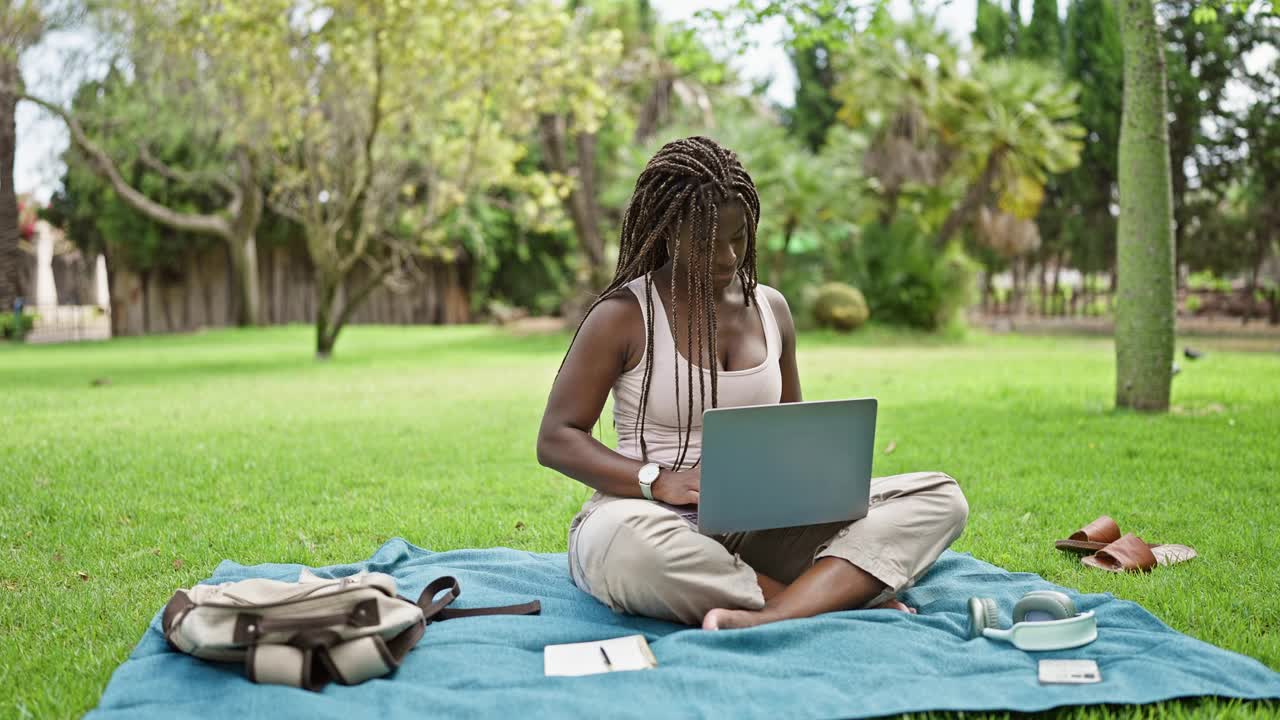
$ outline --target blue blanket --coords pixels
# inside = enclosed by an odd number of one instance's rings
[[[541,617],[478,617],[433,624],[396,674],[352,687],[330,685],[321,693],[248,683],[239,667],[207,663],[169,650],[161,636],[158,613],[136,648],[112,677],[91,720],[198,717],[343,718],[500,717],[514,713],[522,717],[621,717],[850,718],[929,710],[1039,710],[1070,704],[1145,703],[1186,696],[1215,695],[1243,698],[1280,698],[1280,675],[1251,658],[1222,650],[1173,631],[1138,605],[1106,595],[1072,595],[1078,606],[1098,614],[1099,640],[1076,650],[1029,654],[989,639],[967,640],[966,599],[973,594],[997,598],[1006,624],[1012,604],[1027,590],[1055,587],[1033,574],[1009,572],[969,556],[948,551],[904,600],[919,609],[917,617],[890,610],[847,612],[744,630],[710,633],[652,620],[616,615],[570,584],[564,554],[535,554],[507,549],[469,550],[434,553],[393,538],[365,562],[324,568],[319,574],[338,577],[364,569],[395,575],[405,596],[415,597],[432,578],[454,574],[463,588],[457,608],[542,600]],[[647,636],[660,665],[655,670],[570,678],[543,677],[543,646],[636,634]],[[1043,657],[1096,659],[1104,681],[1093,685],[1039,686],[1036,662]],[[259,577],[296,581],[300,566],[276,564],[245,566],[224,560],[209,582]]]

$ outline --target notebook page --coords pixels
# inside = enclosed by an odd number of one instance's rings
[[[656,666],[656,662],[642,634],[600,641],[546,646],[544,653],[544,671],[546,676],[580,676],[607,672],[648,669]]]

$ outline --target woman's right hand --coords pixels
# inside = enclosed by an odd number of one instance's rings
[[[655,499],[668,504],[678,506],[699,504],[700,480],[700,467],[695,467],[685,470],[675,471],[663,469],[654,483],[651,490]]]

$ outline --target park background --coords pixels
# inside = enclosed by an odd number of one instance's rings
[[[7,411],[0,418],[0,590],[4,596],[0,713],[17,717],[75,715],[87,709],[170,591],[206,577],[218,561],[336,563],[363,557],[392,535],[432,549],[495,545],[562,552],[565,528],[586,489],[535,464],[532,445],[546,392],[578,317],[612,273],[621,214],[642,165],[668,139],[704,133],[737,151],[760,191],[759,278],[786,294],[801,331],[799,357],[806,399],[877,395],[882,407],[875,474],[940,468],[961,480],[974,514],[956,549],[1087,592],[1109,591],[1141,603],[1174,628],[1280,668],[1280,583],[1275,485],[1280,468],[1280,258],[1280,22],[1271,3],[1157,2],[1145,26],[1110,0],[922,3],[428,2],[286,1],[24,2],[0,12],[0,328],[0,381]],[[1201,559],[1145,577],[1101,577],[1052,550],[1052,542],[1106,512],[1148,540],[1193,544]],[[1150,175],[1131,161],[1127,194],[1121,128],[1126,96],[1160,145],[1128,156],[1157,161]],[[1255,714],[1275,707],[1196,701],[1160,705],[1161,712]],[[1160,73],[1126,85],[1125,52],[1164,57]]]

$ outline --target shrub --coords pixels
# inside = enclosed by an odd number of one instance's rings
[[[859,290],[847,284],[835,282],[825,284],[818,289],[814,303],[814,318],[820,327],[829,327],[845,332],[857,329],[867,321],[869,312],[865,298]]]
[[[976,265],[957,244],[940,253],[935,246],[933,238],[917,219],[901,213],[889,227],[875,222],[864,226],[850,256],[846,275],[864,292],[871,314],[880,322],[903,325],[932,330],[943,328],[958,321],[975,294]]]
[[[16,315],[11,312],[6,313],[0,313],[0,338],[21,341],[31,329],[36,319],[36,315],[24,314]],[[15,316],[18,321],[15,325]]]
[[[1185,300],[1185,304],[1184,304],[1186,312],[1193,314],[1197,313],[1203,304],[1201,298],[1197,295],[1188,295]]]
[[[1230,281],[1224,278],[1217,278],[1211,270],[1205,270],[1199,272],[1191,273],[1187,279],[1187,287],[1192,290],[1206,290],[1224,292],[1228,292],[1232,289]]]

